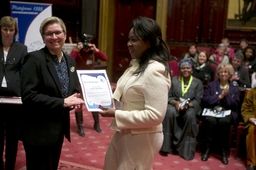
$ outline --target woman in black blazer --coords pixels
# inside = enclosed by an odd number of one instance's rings
[[[80,107],[80,105],[84,103],[79,94],[75,60],[70,56],[62,52],[62,47],[66,39],[66,28],[62,20],[56,17],[48,17],[41,23],[40,30],[41,35],[45,44],[45,47],[38,51],[32,52],[25,57],[21,77],[21,95],[24,109],[22,113],[23,120],[20,129],[20,138],[23,142],[26,154],[26,162],[27,170],[45,170],[49,169],[53,170],[57,170],[61,152],[64,136],[70,141],[70,118],[69,113],[71,109]]]
[[[24,56],[27,54],[27,47],[20,43],[15,41],[14,38],[17,33],[18,29],[17,23],[15,19],[9,16],[5,16],[1,18],[0,23],[1,34],[0,35],[0,84],[0,96],[6,96],[11,97],[13,96],[20,97],[20,72]],[[14,170],[17,152],[18,141],[17,134],[17,124],[19,119],[18,116],[21,109],[21,105],[13,105],[0,103],[0,108],[1,112],[0,117],[0,152],[1,156],[0,165],[0,170],[6,169],[10,170]],[[4,145],[4,139],[6,139],[5,162],[5,169],[4,166],[3,159]]]

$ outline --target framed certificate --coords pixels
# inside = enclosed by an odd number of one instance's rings
[[[108,108],[113,107],[112,96],[112,89],[109,82],[108,77],[106,73],[106,70],[77,70],[78,78],[81,86],[83,98],[84,98],[86,107],[88,111],[101,111],[101,109],[99,109],[99,105],[101,105]]]

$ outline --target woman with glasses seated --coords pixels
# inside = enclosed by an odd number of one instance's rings
[[[167,111],[165,117],[163,121],[163,127],[164,141],[160,153],[163,157],[170,153],[177,153],[182,157],[187,160],[193,160],[196,147],[196,137],[198,133],[199,127],[197,121],[197,116],[201,113],[201,109],[200,105],[203,92],[203,86],[201,80],[198,79],[192,76],[194,61],[191,57],[180,61],[179,65],[179,69],[180,75],[172,78],[172,85],[168,97],[168,104]]]
[[[231,64],[220,63],[217,68],[217,73],[218,79],[215,81],[209,83],[205,89],[202,101],[202,106],[216,110],[217,115],[217,111],[227,111],[231,111],[226,116],[220,117],[220,115],[210,116],[203,116],[203,128],[202,126],[203,132],[202,138],[203,146],[203,153],[201,159],[203,161],[207,161],[209,156],[210,150],[213,144],[218,144],[219,150],[220,148],[221,162],[224,164],[228,164],[227,154],[229,147],[229,139],[230,127],[232,123],[237,124],[239,116],[238,115],[238,111],[240,100],[240,92],[239,88],[235,87],[231,81],[230,83],[230,79],[234,73],[234,70]],[[214,135],[217,135],[215,139]]]

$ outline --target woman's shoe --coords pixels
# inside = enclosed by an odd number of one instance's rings
[[[201,159],[203,161],[207,161],[209,157],[209,155],[210,149],[208,147],[205,152],[202,154]]]
[[[168,152],[160,151],[159,150],[159,154],[162,156],[168,156]]]
[[[228,164],[228,158],[227,153],[223,151],[221,154],[221,162],[226,165]]]
[[[252,165],[247,165],[247,169],[245,170],[255,170],[256,168],[256,166]]]

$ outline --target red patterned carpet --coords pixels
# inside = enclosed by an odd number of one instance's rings
[[[106,118],[100,117],[100,122],[102,133],[98,133],[92,129],[93,123],[93,119],[91,114],[84,110],[84,128],[86,135],[85,137],[81,137],[76,134],[77,128],[75,121],[75,117],[73,112],[71,112],[71,135],[72,139],[71,143],[65,140],[62,151],[60,164],[59,166],[59,170],[102,170],[104,163],[104,158],[108,145],[110,141],[110,137],[113,133],[108,127],[111,121],[111,118]],[[211,155],[207,162],[202,162],[200,159],[200,153],[196,153],[194,160],[190,161],[185,160],[176,155],[168,155],[168,157],[157,155],[153,167],[154,170],[217,170],[221,169],[234,170],[246,170],[245,160],[239,157],[235,159],[234,154],[234,150],[232,147],[229,159],[229,164],[225,165],[220,162],[218,155]],[[25,155],[22,144],[20,141],[16,165],[16,170],[26,170],[25,166]]]

